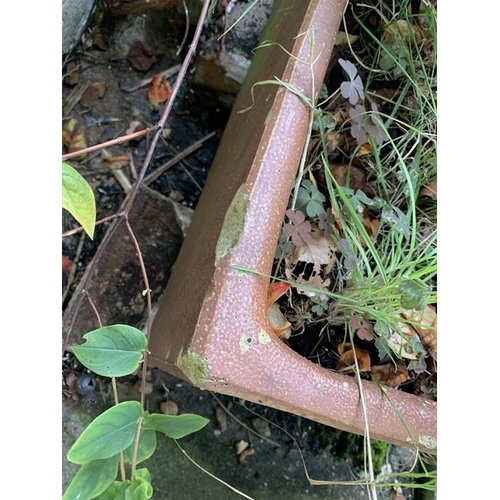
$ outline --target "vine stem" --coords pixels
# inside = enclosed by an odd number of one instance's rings
[[[82,280],[83,290],[82,294],[78,298],[70,325],[67,332],[62,351],[64,355],[71,332],[74,326],[75,321],[81,306],[83,297],[89,284],[92,278],[97,264],[120,225],[123,220],[127,218],[134,203],[140,186],[144,179],[147,170],[163,128],[172,109],[175,100],[195,52],[207,14],[211,0],[204,0],[202,8],[193,38],[180,69],[174,85],[172,89],[172,93],[165,106],[158,124],[149,128],[156,130],[149,147],[139,174],[130,193],[124,211],[118,215],[116,223],[109,228],[97,250],[95,257],[89,265],[86,275]],[[148,325],[151,324],[152,309],[148,304]],[[146,286],[148,298],[150,302],[150,288]],[[147,333],[149,339],[150,326],[148,326]]]

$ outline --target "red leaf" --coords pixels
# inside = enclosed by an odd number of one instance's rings
[[[168,80],[164,79],[161,75],[155,75],[152,79],[148,92],[148,99],[153,109],[158,110],[161,104],[167,101],[171,94],[172,90]]]
[[[276,283],[271,283],[269,288],[268,295],[268,308],[279,299],[283,295],[290,289],[291,285],[285,283],[279,282],[274,282]]]

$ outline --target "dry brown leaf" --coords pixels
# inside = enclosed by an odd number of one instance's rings
[[[431,198],[435,200],[437,200],[437,178],[435,178],[427,184],[423,186],[420,192],[420,196],[426,196]]]
[[[366,174],[363,169],[355,166],[348,166],[334,163],[330,163],[329,168],[332,174],[341,187],[346,187],[346,186],[355,191],[359,190],[363,191],[366,187]]]
[[[405,363],[400,360],[396,360],[396,366],[392,362],[381,365],[374,366],[372,369],[372,377],[380,383],[389,387],[395,388],[405,382],[408,378],[408,371]]]
[[[357,35],[347,34],[343,31],[339,31],[336,36],[335,39],[334,45],[337,46],[347,45],[351,44],[351,45],[357,41],[359,37]]]
[[[69,62],[66,68],[66,72],[67,74],[64,80],[65,84],[69,85],[67,86],[72,86],[76,85],[79,81],[79,74],[77,70],[77,67],[75,62]]]
[[[135,69],[139,71],[147,71],[157,60],[157,56],[149,53],[148,52],[140,41],[136,41],[131,47],[126,59],[129,64]]]
[[[281,311],[278,304],[274,303],[268,309],[268,318],[274,332],[278,337],[282,339],[286,339],[290,338],[291,334],[291,324],[287,320]]]
[[[170,84],[167,79],[166,79],[160,75],[155,75],[152,79],[150,86],[148,90],[148,99],[151,105],[154,110],[158,110],[162,104],[168,100],[172,93],[172,90]]]
[[[289,265],[295,266],[299,261],[313,264],[313,272],[318,274],[321,270],[321,266],[327,266],[324,270],[325,274],[331,271],[336,260],[335,257],[336,248],[331,238],[326,238],[323,232],[319,230],[315,225],[310,234],[313,242],[297,247],[295,247],[287,259]]]
[[[104,82],[93,82],[88,86],[83,95],[80,101],[81,105],[87,108],[94,106],[98,100],[104,96],[106,90],[106,86]]]
[[[355,357],[356,357],[359,369],[362,372],[371,371],[371,362],[369,352],[356,346],[353,348],[351,343],[340,343],[337,348],[341,355],[337,362],[336,367],[337,371],[348,372],[356,370]]]
[[[115,156],[111,156],[103,155],[103,159],[108,165],[110,169],[115,170],[119,170],[125,167],[128,167],[130,162],[130,157],[127,155]]]
[[[399,323],[400,329],[401,327],[402,334],[391,330],[390,334],[386,339],[387,343],[394,353],[401,358],[413,360],[418,360],[419,354],[414,352],[410,349],[407,349],[409,342],[408,337],[415,335],[415,331],[411,326],[406,323]]]
[[[327,152],[330,154],[334,152],[337,148],[341,147],[345,140],[345,135],[338,131],[328,131],[325,136]]]
[[[85,123],[81,115],[63,122],[62,139],[62,143],[66,146],[68,153],[74,152],[86,148],[87,146],[85,135]],[[82,159],[85,155],[81,155],[76,160]]]
[[[417,332],[421,340],[422,344],[428,351],[431,356],[437,361],[437,312],[435,307],[429,305],[420,311],[413,310],[404,312],[403,316],[407,319],[417,322],[419,325],[413,325],[413,327]]]
[[[371,241],[375,241],[378,231],[380,227],[380,221],[377,219],[373,219],[368,215],[368,211],[366,209],[363,215],[363,222],[366,230],[369,236]],[[359,239],[362,246],[366,246],[366,243],[360,235]]]
[[[327,276],[324,280],[320,274],[313,274],[306,279],[302,274],[295,279],[296,283],[296,291],[300,294],[310,297],[318,295],[318,292],[313,292],[308,289],[302,288],[298,285],[302,284],[308,287],[313,288],[320,290],[329,290],[330,285],[331,281]],[[288,279],[292,280],[294,276],[290,275]]]
[[[102,34],[99,28],[95,27],[92,34],[92,46],[104,51],[108,49],[108,46],[104,39]]]
[[[389,495],[389,500],[406,500],[406,496],[403,493],[401,487],[397,486],[394,486],[391,491]]]
[[[423,30],[418,26],[413,25],[409,22],[401,19],[389,24],[384,27],[383,42],[389,43],[397,39],[402,39],[409,43],[415,41],[418,43],[423,39],[425,35]]]
[[[363,144],[356,150],[355,157],[358,158],[362,156],[368,155],[373,153],[373,149],[371,144],[367,142]]]

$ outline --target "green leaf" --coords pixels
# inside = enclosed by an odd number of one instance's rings
[[[147,430],[141,429],[141,433],[139,441],[136,464],[138,464],[152,456],[156,449],[157,443],[156,432],[152,430]],[[125,462],[130,464],[132,463],[133,455],[134,441],[124,452],[124,458]]]
[[[134,372],[137,368],[147,344],[147,340],[144,334],[139,330],[127,325],[112,325],[95,330],[84,335],[83,338],[86,339],[86,343],[80,346],[74,346],[73,352],[79,361],[86,367],[98,375],[110,377],[118,377],[128,375]]]
[[[421,302],[423,297],[424,292],[424,288],[420,284],[413,280],[406,280],[399,285],[399,291],[401,294],[401,305],[404,309],[409,310],[416,308]]]
[[[136,430],[137,422],[144,414],[143,408],[139,402],[135,401],[127,401],[112,407],[96,418],[82,433],[67,454],[67,459],[71,462],[78,464],[84,464],[92,461],[111,457],[124,450],[133,442]]]
[[[77,221],[83,228],[90,238],[93,239],[96,217],[96,206],[93,191],[87,182],[76,169],[64,162],[62,164],[62,208],[67,210]]]
[[[125,492],[125,500],[147,500],[151,498],[153,494],[153,489],[151,485],[151,476],[147,468],[143,468],[136,471],[133,479],[130,484],[127,488]]]
[[[195,414],[187,414],[172,416],[173,415],[150,414],[146,412],[143,427],[144,430],[155,430],[164,434],[168,437],[175,439],[179,439],[193,433],[198,431],[208,424],[210,420]]]
[[[93,499],[95,500],[125,500],[125,492],[127,488],[130,483],[128,480],[123,482],[119,481],[116,481],[108,487],[108,489],[98,496]]]
[[[326,200],[324,196],[312,182],[306,179],[302,181],[302,185],[299,189],[296,204],[296,209],[307,213],[309,217],[313,218],[325,212],[323,204]]]
[[[117,475],[119,458],[117,454],[106,459],[91,461],[81,466],[63,496],[63,500],[83,500],[92,499],[104,492],[113,483]]]

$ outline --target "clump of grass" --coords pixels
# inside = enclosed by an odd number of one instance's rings
[[[300,325],[300,334],[307,333],[308,326],[324,321],[321,335],[327,335],[330,328],[344,328],[346,337],[353,343],[373,335],[380,359],[405,360],[414,380],[425,370],[427,353],[416,336],[410,349],[416,357],[410,362],[388,342],[388,336],[396,334],[405,338],[405,324],[416,324],[413,320],[402,315],[407,310],[422,310],[429,305],[437,305],[437,221],[436,198],[422,196],[423,188],[437,178],[437,154],[436,11],[433,3],[425,2],[420,13],[409,13],[409,1],[402,1],[393,10],[386,6],[380,11],[378,2],[353,7],[353,17],[359,38],[355,46],[351,46],[340,55],[339,62],[344,78],[341,88],[317,107],[309,153],[290,204],[295,216],[300,212],[300,221],[308,221],[332,240],[337,250],[335,264],[328,275],[330,286],[323,288],[306,287],[302,279],[300,289],[307,291],[289,312],[292,324]],[[280,238],[274,275],[290,280],[291,271],[287,267],[295,247],[288,230]],[[421,465],[428,489],[435,488],[435,472],[429,472]],[[331,167],[332,162],[346,166],[346,179],[339,179]],[[360,189],[356,186],[355,169],[363,171],[366,176]],[[412,485],[419,473],[410,472],[406,478]],[[370,463],[371,472],[380,469],[380,463]],[[301,267],[302,278],[308,272]],[[380,454],[367,452],[371,458]]]

